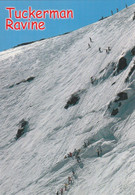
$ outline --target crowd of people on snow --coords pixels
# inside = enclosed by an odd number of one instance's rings
[[[119,12],[119,10],[120,9],[116,8],[116,11]],[[111,15],[113,15],[113,11],[111,9]],[[125,7],[128,8],[127,4],[125,4]]]
[[[99,47],[99,52],[102,53],[103,51],[104,50],[105,50],[107,54],[109,54],[111,50],[111,49],[108,45],[108,48],[104,49],[101,49],[101,47]],[[88,43],[88,48],[86,49],[90,49],[91,47],[90,43]],[[89,37],[91,44],[93,42],[91,37]]]
[[[133,20],[135,20],[135,11],[134,13]],[[128,8],[128,6],[129,5],[125,4],[125,7]],[[116,11],[119,12],[119,10],[120,9],[116,8]],[[113,15],[113,11],[111,9],[111,15]]]
[[[71,184],[72,185],[74,182],[75,177],[76,179],[75,175],[75,171],[73,169],[72,172],[72,176],[68,176],[67,181],[68,182],[65,182],[64,186],[59,190],[56,192],[56,195],[63,195],[63,193],[69,190]]]
[[[75,175],[75,171],[73,169],[72,171],[72,176],[70,176],[67,178],[67,182],[65,182],[64,186],[59,190],[56,192],[56,195],[63,195],[64,193],[65,192],[69,190],[71,184],[72,185],[74,182],[75,177],[76,179]],[[73,152],[69,152],[68,154],[64,156],[64,159],[69,158],[75,159],[74,158],[77,160],[77,163],[80,163],[81,161],[80,155],[79,154],[81,153],[81,149],[74,149],[74,150]],[[97,157],[103,156],[102,155],[102,148],[100,145],[98,148],[97,146],[96,154],[97,152]],[[84,141],[83,148],[87,148],[90,144],[90,143],[89,139],[88,141]]]
[[[79,154],[81,150],[81,149],[76,150],[75,148],[74,152],[70,152],[66,155],[64,157],[65,160],[66,158],[70,157],[74,158],[74,156],[77,161],[78,162],[82,161],[81,160],[80,156],[79,155]]]
[[[93,42],[91,37],[89,37],[90,42],[89,44],[88,42],[88,48],[86,49],[90,49],[91,48],[91,44],[90,43],[94,43]],[[111,48],[109,46],[106,50],[105,48],[106,53],[109,54],[111,50]],[[102,53],[104,49],[102,50],[100,46],[99,48],[99,52]],[[133,20],[135,20],[135,13],[134,11]],[[116,8],[117,12],[119,12],[119,10],[120,9]],[[111,13],[113,16],[113,11],[111,9]],[[126,8],[128,8],[127,4],[126,3]]]
[[[72,185],[74,182],[74,178],[76,178],[75,176],[75,172],[76,171],[72,170],[72,176],[69,176],[67,179],[67,181],[61,189],[56,192],[56,195],[63,195],[64,193],[65,192],[69,190],[71,184]],[[80,163],[81,161],[80,155],[81,151],[81,149],[74,149],[74,150],[73,152],[69,152],[68,154],[64,156],[64,159],[70,158],[74,159],[74,157],[77,161],[77,163]],[[97,157],[103,156],[102,155],[102,147],[100,146],[98,146],[95,152],[96,154],[97,152]],[[90,145],[90,141],[88,140],[89,141],[84,141],[84,143],[82,147],[82,148],[86,148]]]

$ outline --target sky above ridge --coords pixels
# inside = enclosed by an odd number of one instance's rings
[[[103,0],[71,1],[41,1],[43,0],[38,1],[32,0],[34,1],[27,1],[21,0],[23,1],[0,1],[0,51],[2,51],[13,47],[17,45],[22,43],[34,41],[59,35],[68,32],[73,31],[97,21],[103,16],[103,17],[110,16],[111,14],[111,9],[115,14],[116,12],[116,7],[120,10],[124,9],[126,4],[129,6],[135,3],[135,0]],[[4,8],[9,7],[14,7],[17,11],[20,10],[28,10],[29,5],[30,6],[31,6],[33,10],[63,10],[72,9],[74,12],[74,19],[50,19],[48,18],[44,19],[46,29],[41,31],[42,30],[22,30],[18,31],[12,30],[11,29],[7,30],[5,28],[5,18],[9,18],[9,14],[7,10]],[[18,21],[15,18],[14,22]],[[21,18],[19,21],[23,21]],[[26,19],[25,22],[27,21]]]

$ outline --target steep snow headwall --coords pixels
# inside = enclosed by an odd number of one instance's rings
[[[73,183],[67,186],[68,191],[63,194],[74,195],[112,195],[117,194],[125,195],[134,194],[135,189],[134,180],[135,175],[134,170],[134,155],[135,146],[134,142],[135,138],[134,130],[135,120],[134,104],[135,92],[135,80],[134,65],[135,57],[134,53],[135,41],[135,21],[133,21],[133,15],[135,8],[135,4],[112,16],[94,24],[85,27],[71,33],[11,49],[0,53],[0,85],[1,89],[0,98],[1,103],[0,106],[1,113],[0,118],[1,129],[0,134],[0,153],[1,157],[0,166],[0,184],[1,194],[10,195],[20,195],[41,194],[50,195],[54,194],[62,188],[64,189],[64,184],[68,182],[68,177],[72,177]],[[16,140],[15,138],[18,127],[18,123],[23,119],[29,123],[29,131],[26,132]],[[115,114],[110,115],[114,109]],[[92,46],[88,49],[88,43]],[[69,109],[64,109],[65,105]],[[91,36],[92,42],[89,41]]]

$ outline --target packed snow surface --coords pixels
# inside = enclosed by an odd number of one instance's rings
[[[1,127],[0,134],[0,195],[53,195],[62,188],[64,189],[63,195],[135,195],[135,83],[135,73],[134,69],[135,63],[135,21],[133,17],[135,9],[135,5],[133,5],[108,18],[68,34],[40,41],[27,45],[14,48],[0,53],[0,85],[1,89],[0,98],[0,123]],[[26,132],[18,139],[15,138],[19,127],[19,122],[23,119],[28,121],[28,127]],[[64,158],[70,152],[74,152],[74,148],[80,151],[81,162],[78,163],[75,156]],[[68,182],[68,176],[72,177],[72,184],[67,185],[67,192],[64,188],[64,184]],[[77,96],[79,101],[72,103],[69,101],[73,96]],[[64,108],[68,101],[72,104],[67,109]],[[29,77],[34,77],[34,79],[27,81]],[[84,148],[84,142],[88,144]],[[105,50],[110,47],[110,51]],[[99,148],[99,157],[97,150]],[[92,42],[89,41],[91,36]],[[128,81],[124,80],[128,77]]]

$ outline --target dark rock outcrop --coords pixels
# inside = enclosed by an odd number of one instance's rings
[[[115,83],[112,83],[113,86],[116,82],[113,82]]]
[[[30,81],[34,80],[35,77],[29,77],[29,78],[24,81],[27,82],[32,82]]]
[[[19,128],[16,135],[16,139],[20,138],[23,134],[27,132],[28,128],[28,121],[26,121],[23,119],[22,119],[19,124]]]
[[[125,57],[121,57],[123,58],[120,58],[117,68],[117,71],[118,73],[123,70],[128,66],[127,61]]]
[[[131,53],[134,57],[135,53],[135,47],[131,50]]]
[[[134,65],[131,69],[126,79],[125,78],[125,82],[128,82],[130,77],[135,70],[135,63]]]
[[[78,94],[73,94],[68,101],[64,108],[67,109],[70,107],[75,105],[78,104],[78,103],[80,99],[80,98]]]
[[[113,108],[111,115],[114,116],[118,114],[118,108],[114,109]]]
[[[108,110],[111,114],[111,116],[116,116],[121,110],[125,103],[124,101],[128,99],[128,93],[126,92],[121,92],[119,93],[118,93],[115,99],[109,103],[108,108]]]
[[[30,41],[32,42],[27,42],[19,44],[13,47],[14,48],[27,45],[31,44],[37,41]]]
[[[23,80],[17,83],[10,86],[8,87],[10,88],[15,87],[13,86],[18,85],[22,83],[34,81],[33,80],[36,78],[32,76],[26,79],[23,79]]]
[[[100,21],[105,19],[109,17],[110,16],[103,17],[103,16],[98,20]]]
[[[126,92],[121,92],[117,94],[117,97],[114,102],[122,101],[128,99],[128,96]]]

